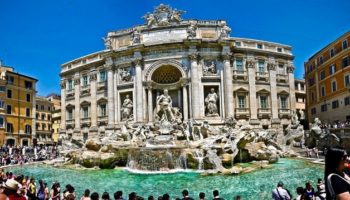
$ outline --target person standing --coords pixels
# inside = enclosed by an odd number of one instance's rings
[[[282,181],[279,181],[277,185],[277,187],[272,190],[272,198],[275,200],[291,200],[291,197],[286,189],[283,188],[284,185]]]
[[[333,199],[342,200],[350,200],[350,178],[344,172],[344,170],[348,164],[348,156],[345,150],[340,148],[330,148],[327,152],[325,159],[325,171],[326,199],[329,200]]]
[[[205,193],[204,192],[200,192],[199,195],[199,200],[204,200],[205,198]]]
[[[192,200],[194,199],[190,197],[189,194],[188,190],[183,190],[182,195],[183,195],[183,199],[181,200]]]
[[[213,198],[214,196],[213,200],[223,200],[221,197],[220,199],[219,192],[218,190],[214,190],[213,193]]]

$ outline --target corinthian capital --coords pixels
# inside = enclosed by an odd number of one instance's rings
[[[269,70],[275,70],[276,68],[276,64],[273,62],[269,62],[267,65]]]
[[[197,61],[199,58],[199,54],[196,52],[192,52],[194,53],[191,53],[188,55],[190,60],[193,61]]]
[[[62,80],[60,83],[61,89],[65,89],[66,88],[66,84],[65,80]]]
[[[253,59],[248,59],[246,62],[248,68],[255,68],[255,63],[257,62]]]
[[[287,66],[287,72],[290,73],[294,73],[294,66],[291,64]]]

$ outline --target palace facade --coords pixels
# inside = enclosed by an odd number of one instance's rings
[[[224,124],[225,119],[234,117],[237,121],[246,122],[257,128],[278,128],[289,125],[290,121],[291,111],[295,109],[295,93],[293,57],[290,46],[272,42],[250,39],[230,37],[231,28],[222,20],[182,20],[181,16],[183,12],[161,4],[153,13],[148,13],[144,16],[145,24],[127,29],[109,32],[104,39],[106,49],[81,57],[63,64],[61,68],[61,132],[70,134],[85,139],[95,134],[113,132],[120,129],[122,124],[150,124],[164,120],[180,119],[184,122],[191,120],[195,122],[207,121],[212,125]]]

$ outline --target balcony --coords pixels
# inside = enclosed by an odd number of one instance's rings
[[[88,85],[83,85],[85,86],[81,86],[80,92],[80,96],[85,96],[90,95],[90,86]]]
[[[233,79],[236,80],[247,80],[247,72],[244,70],[233,70]]]
[[[277,82],[282,82],[287,83],[288,81],[288,75],[282,74],[277,74],[276,79]]]
[[[258,117],[261,118],[271,118],[271,109],[269,108],[258,108]]]
[[[74,97],[74,89],[68,89],[70,90],[66,90],[66,98],[73,97]]]
[[[279,109],[279,118],[290,118],[291,114],[290,113],[290,109],[284,109],[286,108],[282,109]]]
[[[235,108],[235,114],[236,118],[249,118],[250,116],[249,108]]]
[[[256,72],[256,80],[259,80],[268,81],[269,77],[268,72]]]
[[[107,81],[101,81],[97,83],[97,89],[99,90],[103,90],[107,89]]]
[[[91,124],[91,118],[89,117],[84,117],[86,118],[81,118],[80,121],[81,126],[90,126]]]
[[[74,119],[67,119],[66,121],[66,125],[69,126],[75,125],[74,124]]]
[[[98,125],[106,125],[108,122],[108,116],[98,116]]]

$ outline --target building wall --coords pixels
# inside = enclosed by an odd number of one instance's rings
[[[350,96],[350,91],[345,84],[345,76],[350,76],[350,47],[349,49],[350,41],[350,32],[343,35],[322,49],[308,60],[305,65],[307,88],[307,98],[308,96],[307,108],[310,121],[317,117],[323,121],[332,122],[336,120],[344,121],[349,118],[350,106],[345,105],[345,98]],[[332,109],[332,102],[338,100],[339,107]],[[336,87],[334,91],[332,90],[332,82],[336,83]],[[344,59],[348,59],[348,65],[343,65]],[[347,44],[347,48],[343,48],[343,43],[345,40]],[[328,109],[326,110],[321,110],[322,105]],[[331,66],[335,66],[335,70],[331,71]],[[331,57],[331,49],[335,53]]]
[[[49,144],[53,144],[52,133],[52,117],[53,103],[45,98],[46,97],[37,97],[36,100],[36,125],[37,129],[36,133],[36,137],[38,144],[42,144],[46,145]]]
[[[32,136],[35,132],[35,128],[33,128],[35,108],[34,105],[36,93],[35,88],[37,80],[33,78],[17,73],[12,72],[12,68],[8,69],[7,67],[0,67],[2,72],[1,77],[4,81],[6,78],[6,83],[4,84],[5,90],[1,96],[1,100],[3,100],[5,104],[4,110],[5,122],[5,128],[4,132],[3,140],[1,140],[2,144],[27,145],[32,145]],[[12,96],[8,96],[9,91],[11,90]],[[31,83],[30,86],[25,84],[25,82]],[[9,129],[11,123],[12,125],[12,131]],[[7,109],[7,106],[11,106],[11,109]],[[29,95],[29,99],[27,99],[27,95]],[[30,111],[27,113],[27,109]],[[11,113],[7,112],[11,110]]]

